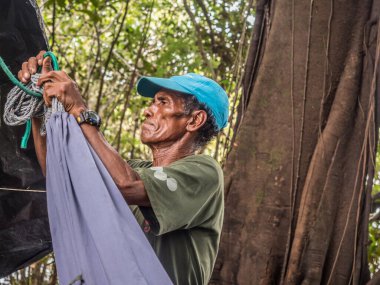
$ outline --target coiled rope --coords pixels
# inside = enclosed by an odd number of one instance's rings
[[[44,112],[44,107],[43,109],[44,101],[40,99],[42,98],[29,95],[24,91],[17,86],[13,87],[7,95],[7,100],[5,104],[3,117],[6,124],[10,126],[15,126],[24,124],[31,118],[35,116],[39,117],[43,116]],[[37,86],[36,84],[41,74],[35,74],[31,76],[31,81],[25,86],[35,92],[42,93],[43,89]]]
[[[41,135],[46,135],[46,128],[45,126],[52,113],[65,111],[63,105],[54,97],[52,101],[52,105],[49,109],[44,105],[44,101],[42,99],[43,87],[37,86],[37,82],[41,74],[37,73],[31,76],[31,80],[27,85],[23,85],[12,73],[7,66],[2,58],[0,56],[0,66],[4,71],[10,80],[15,86],[8,94],[3,116],[5,124],[12,126],[16,126],[26,124],[26,128],[21,143],[21,148],[25,149],[30,136],[31,128],[31,117],[45,117],[40,130]],[[51,57],[53,68],[55,70],[60,70],[56,56],[51,52],[46,52],[43,57]]]

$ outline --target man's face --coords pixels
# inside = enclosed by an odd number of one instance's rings
[[[189,117],[184,114],[183,98],[176,92],[168,90],[162,90],[157,92],[151,105],[144,111],[144,115],[146,118],[141,127],[141,141],[145,144],[149,145],[166,144],[170,144],[178,140],[185,134],[187,123]]]

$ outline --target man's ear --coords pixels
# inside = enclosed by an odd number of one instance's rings
[[[190,132],[194,132],[198,130],[204,125],[207,120],[208,117],[206,111],[202,110],[195,110],[197,111],[193,111],[186,127],[186,130]]]

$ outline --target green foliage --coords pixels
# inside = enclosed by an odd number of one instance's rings
[[[253,25],[244,18],[250,14],[245,3],[233,0],[223,2],[194,0],[194,2],[186,2],[191,12],[192,18],[187,12],[182,2],[165,0],[123,1],[94,0],[88,1],[47,0],[42,9],[52,50],[58,55],[62,67],[78,84],[90,108],[99,111],[104,120],[102,130],[110,142],[127,158],[132,156],[146,158],[150,156],[146,148],[139,143],[139,126],[143,118],[141,110],[146,105],[146,101],[138,96],[134,87],[140,75],[168,77],[174,75],[195,72],[211,77],[218,81],[228,90],[234,90],[238,77],[237,70],[242,70],[242,61],[237,61],[238,51],[246,51],[248,47],[248,37]],[[233,129],[229,128],[206,151],[221,161],[227,152]],[[234,96],[240,96],[238,92],[231,92],[231,103]],[[244,53],[238,55],[244,58]]]
[[[252,28],[252,21],[246,21],[251,12],[245,1],[229,0],[200,0],[186,1],[190,11],[185,10],[184,1],[160,0],[125,1],[117,0],[40,0],[39,2],[46,26],[46,31],[51,49],[58,57],[61,68],[69,74],[78,84],[89,108],[99,111],[103,119],[102,130],[107,139],[119,152],[123,157],[149,159],[150,155],[149,150],[139,140],[140,125],[143,119],[142,110],[150,101],[137,95],[135,87],[138,78],[142,75],[166,77],[191,72],[196,72],[211,77],[220,82],[230,95],[231,111],[233,113],[239,101],[240,89],[238,83],[240,78]],[[235,119],[231,116],[230,125],[204,151],[222,162],[229,148]],[[19,272],[6,280],[13,280],[11,284],[33,284],[28,276]],[[27,268],[25,272],[33,272],[34,268],[40,268],[34,265]],[[51,280],[40,284],[53,284]],[[53,274],[51,267],[46,274]]]
[[[227,90],[230,97],[231,124],[204,151],[223,162],[229,149],[236,118],[234,114],[240,99],[239,79],[244,68],[243,64],[252,28],[252,16],[247,8],[248,1],[226,0],[200,0],[186,1],[192,16],[186,10],[182,1],[157,0],[127,1],[114,0],[47,0],[39,3],[46,23],[46,30],[52,50],[58,55],[61,67],[78,83],[89,107],[93,109],[98,108],[103,120],[102,130],[108,141],[126,158],[136,158],[149,159],[150,155],[149,150],[139,141],[139,128],[143,119],[142,110],[150,100],[138,96],[134,86],[141,75],[166,77],[189,72],[196,72],[214,78]],[[48,256],[40,262],[14,274],[1,284],[54,284],[55,269],[51,261],[52,257]],[[372,274],[380,268],[380,221],[376,219],[369,223],[369,235],[368,258]],[[380,168],[377,164],[373,190],[373,195],[380,193]],[[380,206],[380,198],[373,203],[373,215]],[[32,283],[36,276],[43,279],[43,283]],[[263,198],[258,195],[258,203]]]
[[[379,222],[371,222],[369,228],[369,244],[368,249],[369,259],[370,273],[374,273],[378,271],[380,267],[380,226]]]
[[[380,212],[380,155],[379,150],[380,152],[379,146],[378,146],[376,158],[376,162],[375,175],[372,192],[372,198],[373,196],[369,225],[369,230],[368,253],[368,258],[370,271],[372,274],[380,270],[380,220],[378,216]]]

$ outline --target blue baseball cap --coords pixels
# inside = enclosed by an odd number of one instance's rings
[[[195,96],[199,102],[204,103],[211,111],[219,130],[225,127],[227,124],[229,112],[229,107],[228,96],[222,87],[213,80],[204,76],[193,73],[189,73],[181,76],[173,76],[169,78],[146,77],[146,76],[141,77],[137,83],[137,91],[141,96],[153,98],[157,92],[163,88]]]

